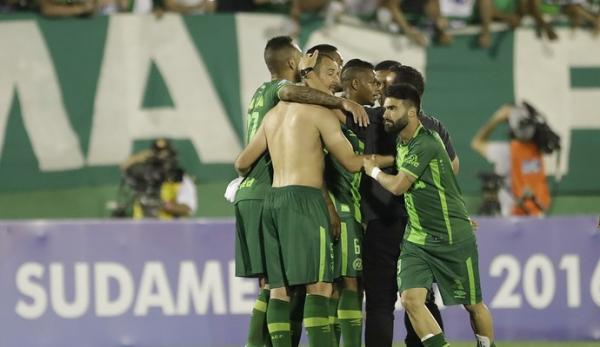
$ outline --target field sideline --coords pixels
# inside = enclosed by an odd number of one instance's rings
[[[545,341],[497,341],[496,344],[497,347],[599,347],[599,342],[597,341],[582,342],[568,341],[551,342]],[[451,347],[474,347],[476,346],[475,342],[460,342],[450,341]],[[396,343],[393,347],[405,347],[404,343]],[[308,345],[302,345],[299,347],[308,347]]]
[[[557,342],[535,341],[509,341],[505,342],[501,341],[497,341],[496,344],[497,347],[598,347],[600,343],[596,342],[579,342],[565,341]],[[451,347],[476,347],[475,342],[454,342],[450,341]],[[404,347],[404,343],[399,343],[394,345],[394,347]]]

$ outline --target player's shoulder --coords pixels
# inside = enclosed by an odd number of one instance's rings
[[[422,146],[433,147],[437,147],[439,144],[439,135],[435,130],[431,129],[422,126],[417,130],[418,132],[414,137],[412,142],[416,145]]]

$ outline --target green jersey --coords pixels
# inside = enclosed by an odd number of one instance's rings
[[[358,223],[362,223],[362,217],[360,211],[360,195],[359,190],[361,178],[361,173],[352,173],[346,170],[332,155],[328,154],[325,158],[325,181],[331,197],[334,203],[336,210],[340,216],[345,215],[349,215],[355,218]],[[342,125],[342,131],[352,146],[355,153],[362,155],[364,152],[364,144],[354,132],[344,125]]]
[[[396,163],[398,170],[412,176],[416,179],[408,191],[404,194],[409,220],[405,235],[405,240],[422,246],[449,245],[472,239],[474,235],[459,186],[453,173],[451,163],[442,141],[436,132],[419,126],[412,138],[405,144],[400,141],[398,143]]]
[[[274,107],[279,101],[278,94],[282,87],[291,82],[284,80],[275,80],[261,84],[255,93],[250,103],[247,118],[247,144],[256,133],[262,122],[266,113]],[[236,202],[243,200],[260,200],[264,199],[266,193],[270,188],[272,184],[272,169],[270,156],[266,153],[256,162],[244,180],[240,185],[236,194]]]

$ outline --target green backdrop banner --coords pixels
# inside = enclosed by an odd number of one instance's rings
[[[49,20],[35,16],[0,16],[0,192],[62,189],[113,184],[119,180],[118,164],[135,151],[147,147],[151,138],[165,136],[173,139],[186,169],[201,181],[226,181],[236,176],[231,165],[242,144],[246,106],[255,88],[270,77],[261,58],[266,39],[278,33],[282,18],[278,15],[256,14],[185,16],[169,14],[162,17],[126,15],[80,19]],[[317,43],[327,42],[338,46],[346,59],[359,58],[375,62],[385,59],[395,59],[424,71],[427,81],[424,110],[442,120],[451,133],[461,159],[461,183],[465,192],[474,193],[480,189],[475,177],[477,171],[489,169],[489,165],[469,148],[472,135],[502,103],[528,100],[538,107],[562,136],[564,148],[559,170],[565,175],[557,190],[563,193],[599,193],[600,163],[592,159],[600,148],[600,114],[596,106],[600,96],[600,41],[584,32],[558,32],[565,38],[557,43],[541,42],[530,29],[495,34],[492,50],[475,49],[476,36],[458,36],[451,47],[416,48],[401,37],[358,26],[340,25],[325,30],[319,21],[312,21],[305,25],[299,40],[305,48]],[[553,175],[556,165],[553,158],[547,158],[548,171]],[[495,138],[505,138],[505,129],[497,132]]]

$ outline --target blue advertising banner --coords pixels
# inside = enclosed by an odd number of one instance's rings
[[[255,280],[235,278],[233,264],[234,230],[233,221],[196,221],[174,222],[86,221],[49,222],[41,221],[0,223],[0,320],[3,332],[0,336],[0,347],[41,346],[180,346],[211,347],[243,345],[249,316],[257,292]],[[478,234],[481,277],[485,300],[493,311],[497,340],[600,340],[600,233],[597,229],[597,219],[589,217],[537,219],[480,219]],[[442,308],[449,339],[472,340],[467,311],[454,308]],[[402,312],[397,312],[396,335],[399,341],[403,335]]]

